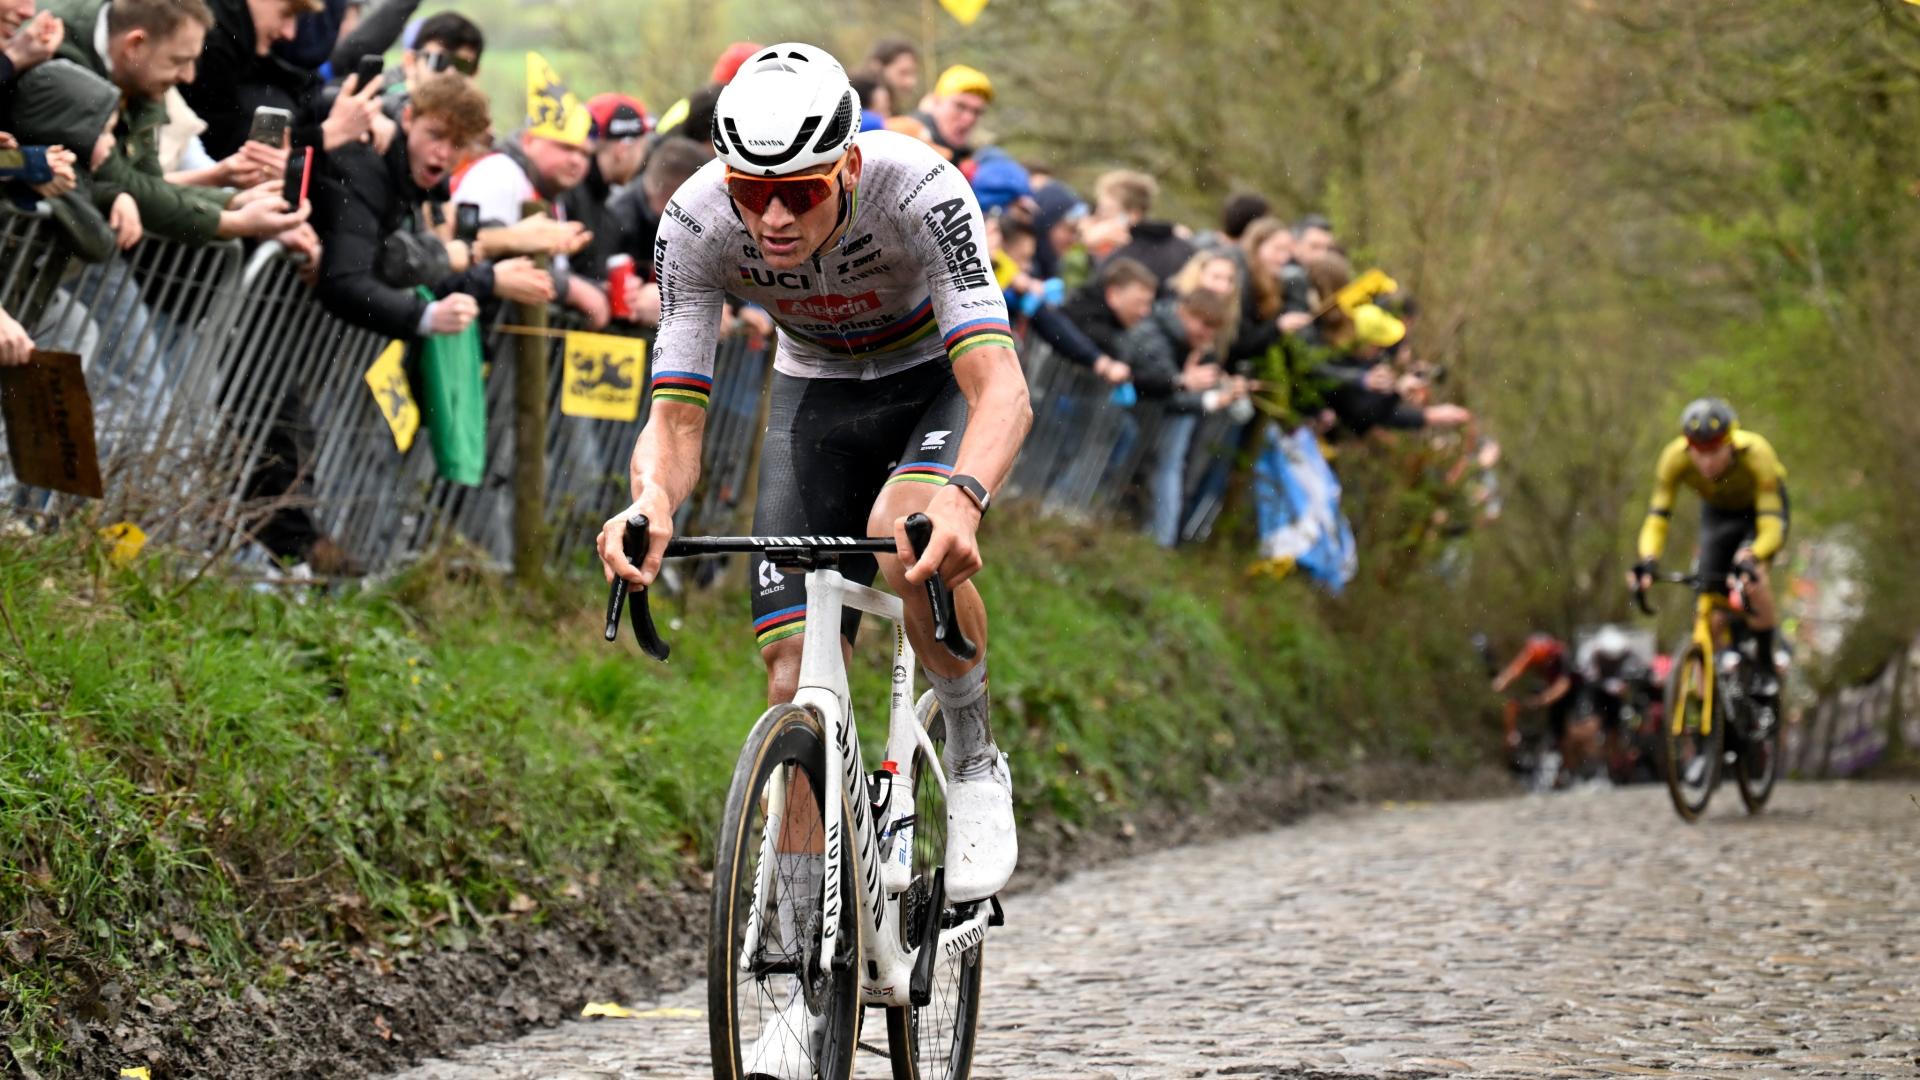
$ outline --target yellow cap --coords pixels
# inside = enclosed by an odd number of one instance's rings
[[[1385,348],[1396,345],[1405,337],[1406,329],[1404,322],[1376,305],[1370,303],[1357,306],[1352,313],[1357,338],[1363,344]]]
[[[986,74],[968,65],[956,64],[944,70],[933,89],[936,96],[945,97],[961,93],[974,93],[990,104],[995,97],[991,81]]]
[[[540,54],[531,51],[526,54],[527,76],[527,131],[531,135],[582,148],[587,148],[592,127],[592,118],[582,102],[570,91],[554,69]]]

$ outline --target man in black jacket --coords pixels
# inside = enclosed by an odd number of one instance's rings
[[[1159,283],[1150,270],[1131,258],[1120,257],[1107,259],[1094,279],[1068,297],[1063,309],[1068,318],[1109,357],[1122,358],[1122,340],[1128,332],[1151,312]]]
[[[440,238],[448,180],[460,146],[484,128],[489,118],[486,97],[466,78],[449,74],[422,83],[402,115],[401,133],[383,155],[363,143],[345,147],[328,157],[328,172],[315,191],[315,219],[326,241],[316,295],[339,318],[396,339],[459,332],[478,314],[480,301],[496,298],[539,304],[553,299],[552,279],[522,257],[490,265],[471,243]],[[420,285],[435,293],[432,302],[418,295]]]

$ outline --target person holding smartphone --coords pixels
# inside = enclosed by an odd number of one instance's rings
[[[447,77],[426,82],[403,112],[399,134],[384,154],[365,144],[343,148],[329,155],[327,173],[314,184],[315,219],[324,240],[317,296],[339,319],[400,339],[459,332],[477,317],[482,303],[495,299],[538,304],[554,299],[553,279],[524,256],[489,262],[489,241],[478,236],[478,213],[468,211],[468,228],[454,231],[447,207],[447,184],[460,146],[488,122],[487,97],[468,79]],[[435,295],[429,300],[418,295],[422,285]]]

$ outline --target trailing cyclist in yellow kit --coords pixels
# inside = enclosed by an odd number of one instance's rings
[[[1638,542],[1639,558],[1631,577],[1637,588],[1645,588],[1664,549],[1674,501],[1682,484],[1696,491],[1703,501],[1698,569],[1704,593],[1726,594],[1730,577],[1737,573],[1749,580],[1745,597],[1758,643],[1758,660],[1775,693],[1773,633],[1777,617],[1767,566],[1784,545],[1791,519],[1784,470],[1770,442],[1757,433],[1740,428],[1732,408],[1721,399],[1705,398],[1692,403],[1683,411],[1680,435],[1662,451],[1656,470],[1656,484]]]

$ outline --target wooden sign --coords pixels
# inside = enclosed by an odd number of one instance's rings
[[[98,499],[104,495],[95,439],[93,409],[78,354],[35,350],[25,366],[0,366],[0,419],[4,420],[12,471],[21,483]]]

